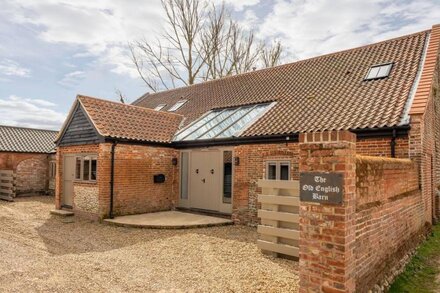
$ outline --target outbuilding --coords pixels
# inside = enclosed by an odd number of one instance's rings
[[[15,196],[43,194],[54,194],[55,188],[56,163],[55,150],[55,139],[57,135],[57,131],[7,126],[0,126],[0,173],[4,175],[0,178],[0,182],[5,183],[0,191],[5,199]],[[14,180],[14,184],[10,183]]]

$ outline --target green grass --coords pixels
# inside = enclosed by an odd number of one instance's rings
[[[404,272],[398,276],[388,292],[397,293],[413,292],[422,293],[435,292],[440,287],[437,281],[437,277],[440,273],[440,225],[433,226],[433,233],[417,250],[415,255],[407,265]]]

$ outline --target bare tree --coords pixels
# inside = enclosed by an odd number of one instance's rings
[[[278,65],[279,65],[280,60],[282,52],[282,48],[281,44],[278,40],[270,47],[264,47],[262,48],[260,57],[263,63],[263,66],[268,67],[272,67]]]
[[[230,13],[223,4],[218,7],[213,4],[209,5],[205,0],[161,0],[166,16],[166,28],[162,36],[152,43],[146,40],[139,40],[129,43],[133,62],[141,78],[151,90],[155,92],[159,90],[173,88],[180,85],[189,85],[202,81],[219,78],[233,74],[246,72],[257,66],[267,67],[279,63],[282,47],[280,43],[273,47],[268,48],[264,42],[255,42],[254,31],[244,31],[237,22],[233,20]]]
[[[127,100],[126,98],[119,89],[115,88],[115,93],[117,97],[121,103],[126,104]]]

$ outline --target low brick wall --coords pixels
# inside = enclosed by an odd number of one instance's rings
[[[415,163],[408,159],[397,159],[378,157],[356,156],[356,237],[355,246],[356,268],[356,292],[367,292],[375,287],[377,292],[386,287],[404,265],[408,255],[420,242],[424,235],[425,229],[425,210],[419,185],[418,174],[418,169]]]

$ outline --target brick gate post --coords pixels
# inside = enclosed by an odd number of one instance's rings
[[[323,132],[300,134],[299,172],[329,172],[342,174],[342,202],[338,204],[304,201],[302,197],[300,204],[300,227],[299,258],[300,292],[355,292],[355,258],[354,254],[355,232],[356,159],[356,135],[348,131],[327,131]],[[299,188],[303,188],[302,182]]]

